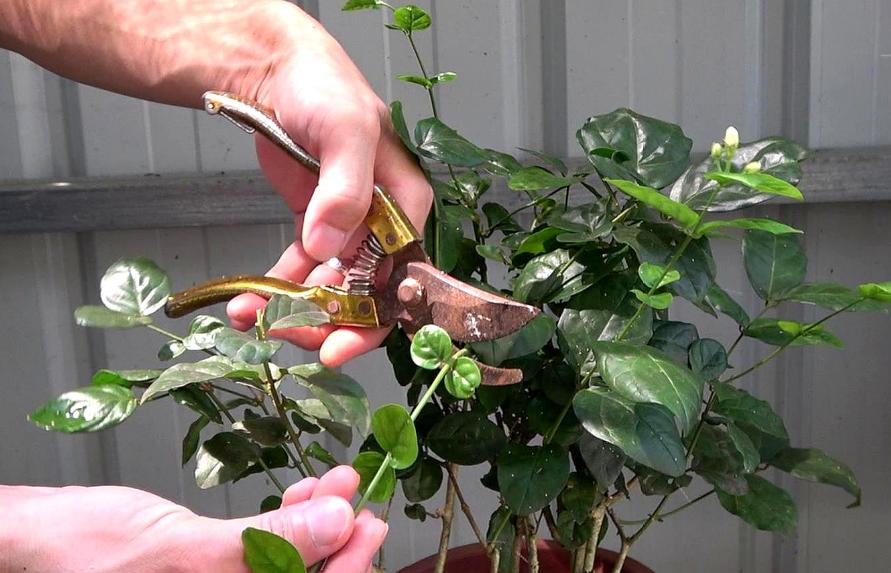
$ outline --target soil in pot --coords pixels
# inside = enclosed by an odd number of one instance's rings
[[[477,543],[450,549],[445,573],[490,573],[490,567],[489,560]],[[550,540],[538,540],[538,547],[540,573],[566,573],[570,572],[569,553],[558,544]],[[610,573],[618,555],[612,551],[604,549],[598,549],[595,573]],[[433,573],[437,557],[433,555],[399,571],[399,573]],[[623,568],[623,573],[654,573],[650,568],[628,557],[625,562]],[[521,573],[528,573],[528,568],[523,564],[520,569]]]

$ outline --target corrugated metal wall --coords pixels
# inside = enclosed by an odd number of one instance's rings
[[[434,30],[417,35],[420,48],[437,71],[457,70],[460,80],[441,89],[444,119],[481,145],[507,150],[517,147],[543,148],[567,156],[577,156],[574,129],[588,116],[625,105],[681,124],[702,150],[732,122],[747,140],[776,132],[794,136],[816,148],[891,144],[891,0],[495,0],[418,2],[433,13]],[[0,238],[0,303],[6,327],[0,334],[0,436],[0,484],[120,483],[148,489],[215,516],[252,513],[268,489],[260,478],[202,493],[178,466],[179,441],[190,420],[170,404],[147,407],[118,429],[99,435],[68,437],[45,433],[27,424],[23,415],[52,395],[85,383],[93,369],[104,366],[124,368],[150,365],[159,341],[149,333],[88,334],[72,325],[72,308],[97,299],[97,278],[108,264],[122,256],[147,255],[166,268],[179,286],[222,274],[264,271],[294,237],[289,225],[6,235]],[[659,571],[823,572],[872,570],[891,560],[891,547],[883,541],[891,520],[891,430],[888,340],[891,320],[857,315],[841,318],[835,330],[847,343],[847,350],[797,350],[750,381],[751,387],[785,413],[794,442],[819,446],[851,463],[864,488],[864,508],[846,511],[843,493],[787,482],[800,503],[801,523],[796,534],[785,539],[751,531],[710,501],[657,527],[638,546],[636,554]],[[251,140],[230,126],[196,112],[141,102],[68,82],[41,70],[14,54],[0,53],[0,180],[187,172],[209,173],[256,168]],[[856,281],[889,278],[891,204],[887,201],[762,208],[805,230],[811,280]],[[394,74],[415,72],[401,36],[382,29],[382,13],[342,14],[337,0],[317,0],[308,7],[346,47],[384,100],[402,99],[411,119],[428,114],[425,99],[418,88],[391,80]],[[391,567],[411,562],[434,551],[436,532],[407,523],[397,503],[389,547]],[[375,353],[345,368],[367,386],[373,404],[402,400],[384,356]],[[722,243],[717,250],[722,284],[753,306],[735,243]],[[494,505],[469,474],[465,481],[483,519]],[[732,324],[709,320],[700,330],[727,340],[734,334]],[[459,519],[454,544],[472,542],[471,530]],[[765,348],[751,345],[743,349],[748,359],[762,355]],[[649,505],[636,503],[627,516],[643,515]],[[787,315],[808,320],[813,311],[798,309]],[[308,354],[290,349],[294,361],[311,359]]]

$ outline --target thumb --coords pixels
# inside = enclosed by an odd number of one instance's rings
[[[232,528],[240,544],[241,534],[245,528],[250,527],[269,531],[290,541],[298,550],[307,565],[317,562],[333,554],[343,547],[351,537],[354,524],[353,510],[347,501],[342,498],[330,496],[306,501],[252,517],[227,521],[227,525]]]
[[[375,153],[380,133],[379,119],[372,122],[351,122],[340,129],[334,129],[326,134],[326,139],[320,146],[320,169],[319,182],[310,200],[305,213],[302,239],[305,251],[316,260],[321,261],[340,255],[354,231],[361,224],[369,209],[373,186]]]

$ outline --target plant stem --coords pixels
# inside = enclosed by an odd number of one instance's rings
[[[537,539],[534,529],[529,522],[527,517],[525,527],[526,533],[528,557],[529,573],[539,573],[540,570],[537,547]]]
[[[181,342],[185,339],[179,336],[164,329],[153,324],[144,325],[149,329],[152,330],[177,341]]]
[[[545,446],[551,442],[559,427],[562,423],[565,417],[572,406],[572,400],[569,400],[560,413],[555,422],[544,438],[543,443]]]
[[[593,512],[594,525],[592,533],[586,545],[584,568],[585,571],[594,571],[597,550],[599,545],[600,531],[603,525],[603,521],[606,515],[607,507],[601,502]]]
[[[237,396],[244,399],[249,400],[258,404],[259,406],[259,403],[256,396],[250,396],[246,394],[235,391],[228,388],[211,383],[211,387],[216,390],[233,395]]]
[[[442,527],[434,573],[443,573],[446,564],[453,519],[453,512],[456,495],[456,489],[453,481],[449,480],[447,486],[445,502],[442,513]]]
[[[478,541],[484,551],[489,551],[484,537],[474,517],[471,509],[464,496],[457,479],[458,467],[456,464],[450,463],[446,467],[449,479],[454,486],[459,505]]]
[[[680,512],[697,503],[702,500],[703,500],[716,493],[716,489],[713,489],[699,496],[698,496],[692,500],[683,504],[680,506],[674,509],[659,515],[657,519],[661,520],[665,518]]]
[[[631,547],[631,543],[627,542],[623,542],[621,548],[620,552],[614,565],[612,573],[621,573],[624,563],[628,556]]]
[[[377,568],[381,570],[385,570],[385,544],[382,544],[378,552],[378,561]],[[388,522],[389,514],[394,498],[392,496],[385,506],[380,519],[385,522]]]
[[[740,326],[740,333],[734,341],[731,346],[727,352],[727,356],[728,358],[732,355],[734,351],[745,336],[745,327]],[[756,316],[749,321],[750,323],[762,317],[767,311],[776,305],[773,303],[767,303]]]

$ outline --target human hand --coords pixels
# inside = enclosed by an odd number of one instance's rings
[[[118,573],[200,572],[249,573],[243,558],[241,534],[247,526],[267,530],[286,538],[295,545],[308,565],[330,556],[325,567],[325,573],[352,573],[370,571],[372,559],[386,536],[387,526],[365,509],[355,519],[349,501],[356,491],[360,479],[352,468],[341,466],[318,478],[307,478],[287,488],[281,509],[248,518],[223,520],[198,516],[185,508],[146,492],[124,487],[83,487],[43,488],[0,486],[0,502],[4,515],[0,528],[0,570],[39,573]]]
[[[422,172],[393,131],[387,109],[338,43],[308,17],[295,16],[296,35],[300,44],[277,59],[255,92],[261,104],[276,111],[279,120],[291,137],[321,161],[321,173],[317,177],[262,136],[257,139],[258,158],[265,174],[295,214],[296,240],[267,274],[309,285],[342,283],[343,277],[336,270],[318,263],[334,256],[351,256],[368,232],[362,222],[368,210],[375,181],[389,191],[418,229],[422,228],[431,204],[432,192]],[[377,347],[386,335],[386,330],[327,327],[282,330],[272,334],[308,349],[319,349],[321,361],[330,366],[337,366],[358,355]],[[228,312],[235,326],[244,329],[250,328],[256,320],[256,310],[266,303],[257,295],[243,295],[230,302]]]

